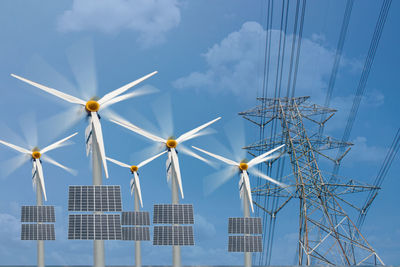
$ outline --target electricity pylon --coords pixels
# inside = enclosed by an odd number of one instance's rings
[[[256,206],[274,218],[279,211],[291,200],[299,199],[299,232],[297,249],[298,265],[314,265],[321,264],[344,265],[376,264],[383,265],[382,261],[376,252],[363,236],[350,218],[345,208],[359,209],[352,201],[345,199],[353,193],[362,192],[376,189],[376,187],[338,177],[333,182],[324,176],[320,169],[318,160],[321,156],[337,163],[341,161],[350,149],[351,144],[339,141],[329,137],[323,137],[318,134],[312,134],[312,128],[304,125],[309,122],[317,126],[324,125],[334,114],[336,110],[309,103],[308,97],[298,97],[294,98],[258,98],[261,104],[250,110],[238,114],[263,128],[270,125],[274,128],[270,137],[245,147],[249,152],[255,155],[279,145],[285,144],[286,150],[290,159],[290,167],[294,177],[290,182],[292,192],[267,184],[253,188],[252,193],[257,196],[263,196],[267,198],[281,198],[280,203],[273,201],[267,201],[275,205],[264,206],[255,200]],[[344,153],[335,159],[323,152],[326,150],[347,147]],[[317,120],[321,116],[325,121]]]

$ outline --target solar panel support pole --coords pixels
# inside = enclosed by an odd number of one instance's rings
[[[172,194],[172,204],[179,204],[179,200],[178,185],[176,176],[173,165],[172,168],[171,178],[172,182],[171,186]],[[181,267],[181,259],[180,246],[172,246],[173,254],[173,267]],[[173,161],[170,163],[173,164]]]
[[[39,267],[43,267],[45,266],[44,261],[44,240],[37,240],[37,266]],[[38,176],[37,171],[35,175],[36,183],[36,196],[37,206],[42,206],[43,204],[43,198],[40,180]]]
[[[250,217],[249,204],[249,197],[247,191],[248,190],[242,190],[244,191],[243,198],[243,214],[245,218],[248,217]],[[244,266],[247,267],[251,267],[252,265],[252,257],[251,252],[244,252]]]
[[[92,168],[93,174],[92,172],[93,185],[102,185],[102,166],[100,153],[98,145],[96,139],[95,132],[92,128]],[[94,267],[105,267],[104,250],[104,241],[102,240],[94,240],[93,247]],[[94,214],[101,214],[101,212],[94,212]]]
[[[141,242],[139,241],[135,241],[135,265],[136,267],[140,267],[142,266],[141,259]],[[135,211],[139,211],[140,208],[139,203],[139,199],[137,187],[135,185],[134,196],[134,209]]]

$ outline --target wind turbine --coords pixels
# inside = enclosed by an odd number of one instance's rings
[[[220,117],[215,119],[191,130],[181,135],[176,139],[172,137],[167,138],[163,138],[148,132],[119,117],[114,116],[114,118],[108,118],[113,122],[127,129],[143,136],[162,145],[168,153],[166,165],[167,165],[167,181],[171,180],[172,198],[172,204],[179,204],[178,186],[183,200],[184,196],[180,168],[177,150],[178,144],[182,152],[204,161],[206,160],[190,150],[185,148],[182,143],[186,141],[197,137],[203,134],[202,130],[222,118]],[[181,266],[180,246],[173,246],[173,266]]]
[[[102,163],[106,178],[108,178],[108,171],[105,152],[103,137],[100,120],[99,111],[114,104],[130,98],[145,94],[152,93],[152,90],[138,90],[127,94],[121,95],[129,89],[157,73],[157,70],[117,89],[108,93],[96,101],[97,97],[93,97],[86,101],[76,97],[38,83],[29,80],[14,74],[10,75],[37,88],[73,104],[79,105],[80,116],[76,116],[79,118],[86,112],[90,118],[88,127],[86,131],[88,133],[87,144],[92,144],[93,136],[98,146]],[[90,148],[88,146],[87,154]]]
[[[58,148],[65,145],[65,142],[77,134],[75,133],[71,135],[39,150],[39,148],[35,147],[31,150],[0,140],[0,143],[17,151],[22,153],[22,157],[18,163],[19,166],[31,159],[33,164],[32,173],[33,185],[36,186],[36,196],[37,206],[43,205],[43,196],[46,202],[47,198],[46,192],[43,171],[42,164],[41,160],[42,160],[61,168],[73,174],[74,174],[74,171],[63,165],[59,163],[47,155],[45,153]],[[39,267],[44,267],[44,240],[37,240],[37,261]]]
[[[239,187],[240,196],[243,200],[243,213],[244,217],[250,217],[249,206],[250,203],[251,210],[254,214],[253,202],[251,193],[251,189],[248,171],[253,173],[256,176],[258,176],[268,181],[276,184],[284,188],[285,185],[275,180],[254,168],[258,164],[274,159],[278,157],[277,155],[270,155],[273,153],[283,147],[285,145],[281,145],[254,158],[247,162],[246,160],[242,160],[238,162],[204,150],[194,146],[191,147],[210,156],[231,166],[231,167],[227,169],[222,171],[223,174],[219,181],[219,183],[215,184],[214,189],[221,185],[225,182],[232,178],[235,174],[239,172],[240,176]],[[251,252],[244,252],[244,267],[251,267]]]
[[[69,111],[72,122],[76,122],[83,117],[85,112],[89,118],[89,124],[85,132],[86,149],[87,155],[92,151],[92,167],[93,185],[102,185],[102,171],[101,166],[103,166],[106,178],[108,178],[108,172],[102,131],[100,121],[99,111],[104,109],[115,103],[137,96],[154,92],[154,90],[147,90],[144,88],[122,95],[125,92],[136,85],[157,73],[157,70],[147,75],[108,93],[98,100],[96,96],[86,101],[76,97],[46,86],[40,84],[14,74],[10,75],[14,77],[68,102],[77,105],[77,113],[74,114],[78,116],[73,117],[74,113]],[[105,267],[104,252],[104,240],[94,240],[94,266],[99,267]]]
[[[139,211],[139,203],[140,201],[140,205],[143,209],[143,204],[141,190],[139,177],[138,170],[155,159],[166,153],[168,151],[164,151],[150,158],[143,161],[136,165],[129,165],[127,164],[111,158],[107,157],[107,160],[112,162],[122,167],[127,168],[128,168],[133,175],[135,177],[131,178],[130,183],[131,195],[134,194],[134,209],[135,211]],[[140,241],[135,241],[135,265],[136,267],[140,267],[141,265],[141,252]]]

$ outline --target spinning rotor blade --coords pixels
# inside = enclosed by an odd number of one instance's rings
[[[14,74],[11,74],[11,76],[38,88],[44,91],[60,98],[71,103],[83,105],[85,106],[87,102],[78,98],[65,93],[61,92],[57,90],[40,84],[29,80]]]
[[[123,93],[132,87],[136,85],[157,73],[157,71],[155,71],[138,79],[113,91],[103,96],[98,102],[100,105],[104,104],[109,101],[121,94]]]
[[[59,163],[53,159],[51,158],[47,155],[43,155],[41,158],[45,161],[47,161],[47,162],[63,169],[75,176],[77,175],[77,171],[67,167]]]
[[[134,190],[134,179],[133,177],[130,181],[131,195],[132,197]]]
[[[158,91],[159,90],[154,87],[148,87],[144,86],[144,87],[138,89],[130,93],[118,96],[103,104],[101,107],[103,109],[109,106],[122,101],[126,100],[130,98],[138,97],[139,96],[153,93],[158,92]]]
[[[229,166],[222,170],[211,175],[207,177],[204,183],[205,194],[207,195],[211,193],[217,189],[219,187],[237,174],[237,168],[235,167]]]
[[[129,122],[125,121],[121,122],[114,119],[110,119],[110,121],[115,123],[125,128],[143,136],[154,141],[159,142],[165,143],[168,141],[164,139],[148,132],[136,126]]]
[[[254,158],[247,163],[249,167],[256,165],[267,160],[266,157],[276,151],[285,146],[286,145],[283,145],[279,146],[258,156]]]
[[[206,151],[202,149],[198,148],[194,146],[191,147],[193,148],[211,156],[227,164],[235,166],[239,166],[239,164],[229,159],[223,157]]]
[[[31,159],[31,156],[27,154],[23,153],[25,154],[19,154],[16,156],[1,163],[1,171],[4,176],[8,176],[9,175],[29,160]]]
[[[162,152],[144,161],[143,161],[136,166],[139,168],[140,168],[144,166],[155,159],[164,154],[168,151],[166,150]]]
[[[179,143],[181,143],[187,140],[192,138],[193,136],[194,135],[203,129],[217,121],[221,119],[221,117],[219,117],[215,119],[198,127],[183,134],[175,140]]]
[[[43,154],[47,152],[55,149],[64,145],[63,143],[68,140],[74,136],[78,134],[78,132],[77,132],[73,134],[52,144],[46,147],[40,151]]]
[[[91,112],[91,116],[93,125],[93,129],[95,133],[96,139],[97,144],[98,144],[101,157],[105,173],[106,178],[108,178],[108,173],[106,157],[105,152],[103,137],[101,127],[100,121],[98,117],[97,112]]]
[[[0,140],[0,143],[11,148],[20,152],[23,153],[31,154],[32,152],[24,148],[20,147],[16,145],[14,145],[10,143]]]
[[[175,149],[173,148],[171,148],[172,164],[174,168],[177,180],[181,194],[182,200],[184,197],[182,185],[181,175],[180,171],[179,160]]]
[[[288,186],[270,177],[265,174],[254,168],[250,168],[252,169],[248,169],[250,173],[251,172],[254,175],[264,179],[268,181],[278,185],[279,186],[283,188],[285,188]]]
[[[142,208],[143,208],[142,197],[141,193],[141,189],[139,180],[139,176],[138,176],[137,172],[134,172],[135,188],[137,191],[140,203]]]
[[[213,162],[210,161],[202,157],[191,150],[189,149],[185,146],[181,144],[179,147],[179,151],[190,156],[200,160],[204,162],[213,167],[215,167],[213,163]]]
[[[251,209],[254,214],[254,210],[252,197],[251,193],[249,177],[246,171],[243,171],[242,173],[245,187],[246,193],[247,194]]]
[[[132,167],[130,165],[126,164],[114,159],[107,157],[106,158],[107,160],[114,163],[114,164],[118,165],[122,167],[128,168]]]
[[[43,171],[41,163],[39,159],[35,159],[37,174],[39,178],[40,183],[42,191],[42,192],[44,196],[45,201],[47,201],[47,199],[45,187]]]

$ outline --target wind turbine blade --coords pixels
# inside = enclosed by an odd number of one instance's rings
[[[67,167],[59,163],[53,159],[51,158],[47,155],[43,155],[41,158],[45,161],[47,161],[47,162],[63,169],[75,176],[77,175],[77,171]]]
[[[47,199],[45,187],[43,171],[41,163],[39,159],[35,159],[36,164],[37,172],[39,179],[42,191],[42,192],[44,196],[45,201],[47,201]]]
[[[78,132],[75,132],[75,133],[69,136],[54,143],[42,149],[40,152],[43,154],[47,152],[55,149],[59,147],[63,146],[63,143],[68,140],[74,136],[78,134]]]
[[[11,76],[38,88],[44,91],[60,98],[71,103],[83,105],[86,105],[86,101],[82,100],[78,98],[65,93],[61,92],[57,90],[40,84],[29,80],[14,74],[11,74]]]
[[[137,173],[138,172],[134,172],[135,185],[135,189],[137,190],[138,195],[141,206],[143,209],[143,204],[142,200],[141,189],[140,184],[139,177]]]
[[[239,163],[233,161],[224,157],[211,153],[202,149],[198,148],[194,146],[191,147],[202,152],[223,162],[227,164],[235,166],[239,166]]]
[[[14,145],[10,143],[0,140],[0,143],[11,148],[20,152],[23,153],[31,154],[32,152],[24,148],[20,147],[16,145]]]
[[[114,163],[114,164],[118,165],[122,167],[129,168],[129,170],[131,166],[127,164],[121,162],[117,160],[107,157],[106,158],[107,160]]]
[[[19,154],[16,156],[1,163],[1,171],[3,175],[4,176],[8,176],[18,168],[28,161],[31,157],[30,155],[23,153],[25,154]]]
[[[250,173],[251,172],[254,175],[264,179],[268,181],[278,185],[279,186],[283,188],[285,188],[288,186],[270,177],[265,174],[254,168],[250,168],[252,169],[248,169]]]
[[[105,152],[103,137],[100,121],[98,117],[97,112],[91,112],[91,116],[93,125],[93,130],[95,131],[96,141],[99,147],[100,155],[102,160],[103,166],[105,173],[106,178],[108,178],[108,173],[106,157]]]
[[[109,106],[114,104],[125,100],[143,95],[154,93],[160,91],[154,87],[146,86],[144,86],[130,93],[118,96],[108,101],[101,106],[101,109],[103,109]]]
[[[265,158],[269,155],[276,151],[285,146],[286,145],[283,145],[279,146],[258,156],[249,161],[248,164],[249,167],[253,166],[265,161],[267,161],[263,159]]]
[[[230,167],[232,166],[225,168],[222,170],[206,177],[204,184],[205,194],[207,195],[211,193],[230,179],[237,173],[237,168],[235,167]]]
[[[167,152],[167,150],[164,151],[148,159],[143,161],[136,166],[139,168],[140,168],[144,166],[155,159],[159,157]]]
[[[179,147],[179,151],[190,156],[200,160],[204,162],[213,167],[215,167],[215,164],[212,162],[202,157],[191,150],[189,149],[185,146],[181,144]]]
[[[179,143],[181,143],[189,139],[194,135],[203,129],[217,121],[221,119],[221,117],[219,117],[215,119],[200,126],[183,134],[175,140]]]
[[[179,160],[176,152],[174,148],[171,148],[172,164],[173,165],[177,180],[181,194],[183,200],[184,197],[182,185],[181,175],[180,171]]]
[[[122,122],[118,121],[114,119],[110,119],[110,121],[119,125],[126,128],[127,129],[143,136],[154,141],[159,142],[165,143],[168,141],[164,139],[148,132],[136,126],[131,123],[126,121]]]
[[[254,213],[253,201],[252,198],[250,184],[249,177],[246,171],[243,171],[242,173],[244,180],[244,182],[246,193],[248,196],[248,198],[252,212]]]
[[[31,112],[29,112],[19,117],[19,122],[25,140],[28,145],[29,148],[31,149],[38,145],[38,139],[37,122],[36,118],[35,113]]]
[[[134,189],[135,188],[134,183],[134,179],[133,177],[130,181],[131,197],[133,195]]]
[[[113,91],[103,96],[98,102],[100,105],[104,104],[109,101],[121,94],[123,93],[132,87],[136,85],[157,73],[157,71],[155,71],[138,79]]]
[[[171,98],[170,94],[164,94],[156,99],[151,105],[153,113],[157,122],[157,124],[161,132],[160,135],[166,138],[174,134],[174,125],[172,113],[172,105]]]

